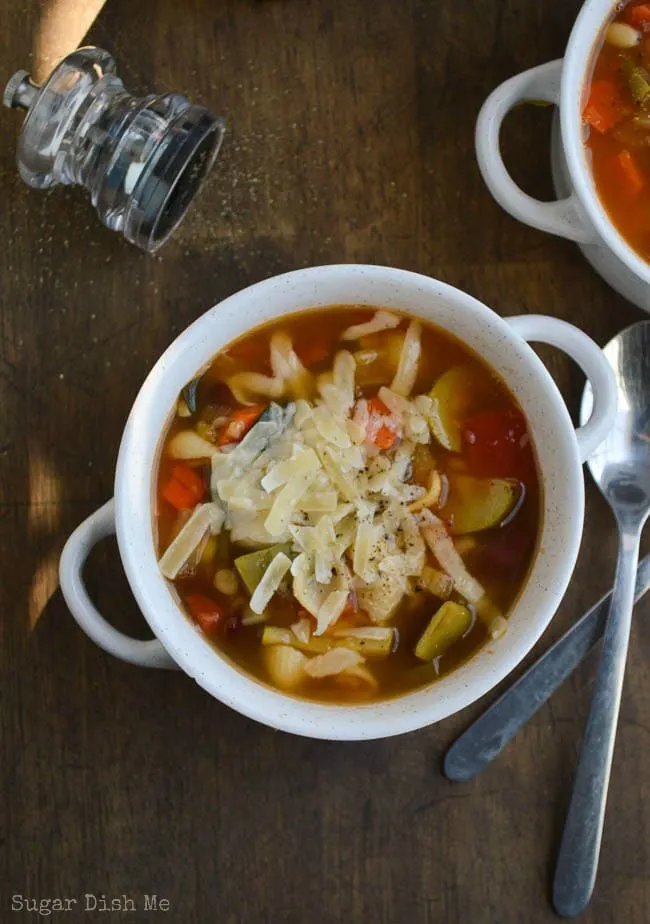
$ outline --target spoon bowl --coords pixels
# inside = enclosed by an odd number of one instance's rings
[[[605,439],[587,462],[594,480],[610,504],[617,519],[623,514],[640,516],[650,505],[650,321],[643,321],[626,329],[609,342],[603,351],[615,374],[618,393],[618,412],[613,424]],[[580,417],[583,422],[589,419],[593,405],[592,389],[588,383],[584,391]]]

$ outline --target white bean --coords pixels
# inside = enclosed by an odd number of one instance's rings
[[[217,590],[226,595],[230,596],[236,594],[238,589],[238,581],[236,576],[233,571],[226,569],[217,571],[214,580],[214,584]]]
[[[618,22],[614,22],[608,28],[606,34],[606,41],[610,44],[621,49],[626,49],[634,47],[641,40],[641,33],[628,24]]]

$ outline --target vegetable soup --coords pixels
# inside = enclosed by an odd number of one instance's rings
[[[590,152],[594,179],[601,200],[613,223],[629,245],[645,259],[650,261],[650,3],[632,2],[618,5],[613,18],[603,36],[602,44],[597,51],[592,78],[583,112],[583,120],[588,129],[587,146]]]
[[[464,345],[435,326],[398,312],[350,305],[308,310],[259,327],[219,352],[200,376],[184,388],[160,452],[156,519],[161,572],[173,583],[189,616],[210,642],[249,674],[283,691],[320,701],[355,703],[406,693],[427,684],[461,664],[490,639],[497,640],[507,629],[507,613],[521,590],[534,554],[540,523],[540,489],[535,458],[523,413],[498,376]]]

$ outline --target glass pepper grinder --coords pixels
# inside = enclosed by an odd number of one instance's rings
[[[135,98],[125,90],[112,56],[101,48],[87,47],[78,49],[63,59],[41,87],[33,85],[26,71],[18,71],[8,82],[3,98],[4,106],[27,110],[18,145],[17,162],[20,175],[29,186],[42,189],[60,184],[84,186],[103,223],[149,253],[158,249],[180,223],[217,156],[224,133],[224,122],[200,105],[190,103],[182,94],[170,93]]]

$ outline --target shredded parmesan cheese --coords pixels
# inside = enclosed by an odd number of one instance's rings
[[[364,336],[397,327],[400,322],[399,316],[390,313],[384,310],[379,310],[375,314],[369,321],[354,325],[346,329],[340,337],[344,340],[354,340]]]
[[[217,503],[206,503],[196,507],[189,519],[166,550],[159,563],[160,568],[164,576],[171,580],[175,579],[209,532],[215,534],[220,531],[224,521],[224,512]]]
[[[364,663],[364,659],[359,653],[344,647],[335,647],[324,654],[316,656],[308,660],[304,666],[304,670],[310,677],[319,678],[335,675]]]
[[[418,511],[424,508],[437,506],[441,498],[443,487],[442,479],[439,473],[435,469],[431,473],[429,487],[425,495],[410,504],[408,508],[411,513]]]
[[[264,526],[270,535],[276,537],[284,532],[290,521],[295,507],[311,482],[311,473],[307,472],[292,476],[275,498],[272,508],[265,521]]]
[[[283,552],[279,552],[273,559],[268,567],[259,583],[255,589],[250,601],[250,608],[254,613],[261,614],[265,609],[282,582],[291,565],[291,560]]]
[[[291,626],[291,629],[297,640],[303,645],[307,645],[311,636],[311,625],[310,621],[307,617],[303,617]]]
[[[317,471],[321,466],[319,459],[313,449],[306,449],[295,443],[290,460],[279,462],[273,466],[265,477],[261,479],[261,485],[264,490],[269,493],[288,482],[291,477]]]
[[[476,604],[484,597],[484,590],[480,583],[470,575],[461,557],[455,549],[453,542],[441,520],[426,509],[422,514],[422,523],[421,528],[422,534],[442,569],[452,578],[455,587],[469,603]]]
[[[347,350],[337,352],[331,373],[320,374],[309,399],[302,396],[284,409],[273,403],[238,445],[215,450],[212,459],[212,495],[223,508],[231,540],[255,548],[288,541],[296,557],[291,565],[281,559],[266,574],[255,592],[255,606],[264,608],[290,566],[293,594],[300,604],[316,621],[315,636],[332,630],[344,609],[351,590],[355,588],[359,606],[377,626],[391,618],[414,580],[421,577],[426,561],[425,527],[414,513],[440,496],[440,476],[434,473],[429,490],[409,482],[416,446],[431,439],[427,417],[432,403],[425,395],[408,398],[416,378],[420,346],[420,325],[413,321],[404,338],[399,366],[392,388],[380,388],[379,396],[391,413],[371,414],[366,399],[355,400],[355,360]],[[273,344],[273,381],[288,381],[291,375],[300,375],[302,368],[286,335],[277,335]],[[370,443],[372,426],[389,425],[397,430],[398,442],[385,451]],[[457,590],[476,592],[472,577],[456,570]],[[446,529],[434,529],[436,548],[445,547]],[[439,564],[446,570],[454,565],[443,553]]]
[[[329,593],[324,603],[319,609],[317,616],[317,627],[313,635],[322,635],[331,625],[337,621],[346,605],[348,595],[346,591],[339,590],[335,590]]]
[[[364,581],[369,584],[377,579],[377,566],[373,563],[381,529],[364,520],[360,522],[357,528],[353,560],[353,571]]]
[[[414,387],[418,371],[421,348],[421,326],[419,322],[413,320],[408,327],[400,355],[398,369],[391,385],[391,390],[401,396],[408,396]]]
[[[284,380],[280,378],[273,378],[256,372],[242,372],[234,375],[227,379],[227,384],[236,400],[243,405],[254,405],[260,396],[279,398],[283,396],[285,392]]]

